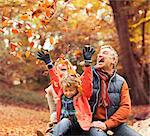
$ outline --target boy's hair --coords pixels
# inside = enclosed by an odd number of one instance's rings
[[[114,65],[115,69],[118,63],[118,55],[116,51],[112,46],[108,45],[103,45],[105,46],[101,46],[100,49],[102,49],[107,48],[111,50],[111,55],[115,60],[115,61]]]
[[[76,73],[77,74],[72,74],[68,73],[66,76],[61,79],[61,84],[60,82],[62,89],[66,90],[65,89],[66,87],[70,87],[71,90],[73,86],[74,87],[79,91],[77,92],[81,93],[82,89],[81,88],[81,80],[78,74]]]

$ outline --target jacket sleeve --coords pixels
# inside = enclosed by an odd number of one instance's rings
[[[56,92],[57,96],[60,90],[61,91],[60,83],[59,78],[57,75],[57,73],[54,67],[50,69],[49,72],[51,82],[55,92]]]
[[[92,86],[93,88],[92,83],[92,78],[93,80],[92,75],[92,67],[90,66],[86,67],[84,67],[84,72],[81,76],[82,86],[82,95],[86,97],[88,98],[86,99],[90,99],[90,98],[92,94],[92,88],[93,90]]]
[[[109,119],[105,121],[105,123],[108,129],[116,127],[122,123],[126,122],[128,118],[129,114],[130,116],[131,110],[131,101],[129,93],[128,85],[127,85],[126,81],[124,81],[121,92],[120,100],[120,104],[118,109]]]

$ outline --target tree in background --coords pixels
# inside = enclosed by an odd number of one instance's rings
[[[129,30],[128,19],[130,14],[130,10],[131,8],[130,3],[131,5],[133,4],[129,2],[131,1],[124,1],[110,0],[110,3],[113,10],[115,23],[116,23],[116,27],[118,32],[118,35],[120,43],[121,61],[123,65],[125,72],[127,75],[128,80],[131,88],[132,99],[134,104],[148,104],[149,102],[149,96],[147,91],[148,89],[147,85],[144,84],[147,82],[144,82],[149,80],[148,76],[149,74],[148,68],[149,70],[149,64],[145,64],[145,62],[140,60],[138,62],[135,58],[132,49],[130,41],[130,35]],[[144,56],[145,58],[144,54],[146,53],[145,50],[147,48],[145,44],[145,21],[143,21],[144,24],[141,23],[142,27],[141,26],[142,36],[143,37],[142,42],[141,49],[143,50],[141,56],[142,58],[137,57],[139,58],[137,59],[142,59]],[[140,4],[141,8],[144,12],[144,18],[146,21],[146,13],[148,6],[144,6],[149,4],[149,2],[147,1],[143,1],[143,3],[141,2]]]

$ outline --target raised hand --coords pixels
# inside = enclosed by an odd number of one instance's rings
[[[37,59],[44,61],[48,66],[48,68],[52,68],[53,65],[51,60],[50,57],[50,56],[47,51],[38,51],[37,55]]]
[[[88,45],[86,45],[83,49],[83,55],[85,63],[85,65],[90,65],[92,62],[91,57],[92,59],[92,55],[93,55],[95,51],[93,47],[91,47]]]

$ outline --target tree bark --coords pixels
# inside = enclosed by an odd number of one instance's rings
[[[126,8],[127,1],[109,0],[114,14],[114,19],[116,26],[120,43],[120,44],[121,62],[125,71],[128,80],[129,86],[131,89],[130,91],[133,104],[135,105],[142,104],[148,104],[149,102],[148,96],[146,95],[146,91],[144,87],[144,83],[142,81],[142,77],[140,77],[139,71],[136,65],[136,62],[133,55],[129,39],[128,24],[128,17],[127,6]]]

